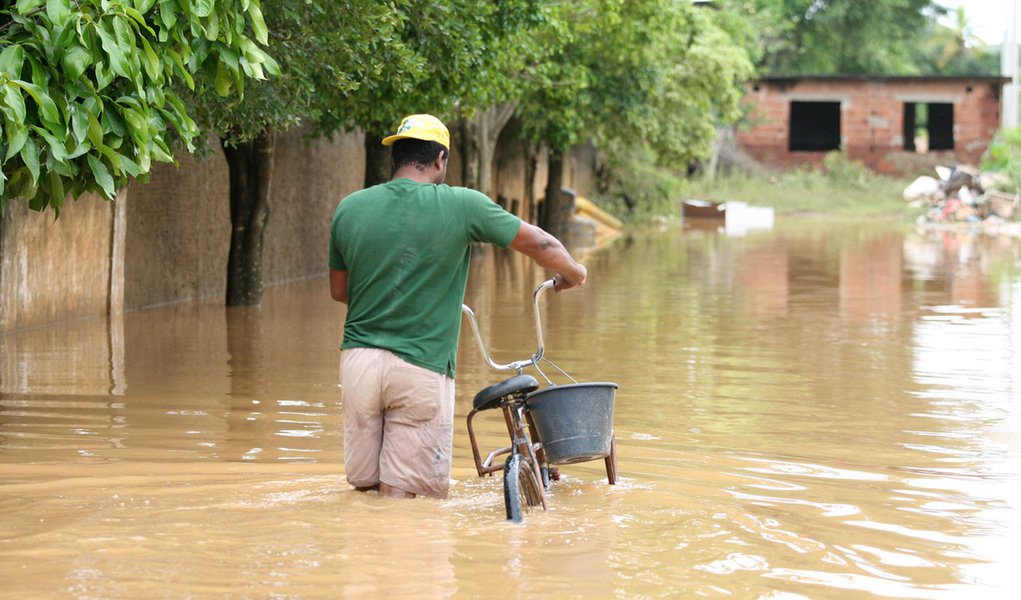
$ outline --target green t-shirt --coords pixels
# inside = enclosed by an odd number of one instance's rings
[[[329,268],[348,271],[348,308],[341,349],[367,347],[387,349],[408,362],[453,377],[461,322],[461,309],[467,280],[472,242],[489,242],[505,248],[514,240],[522,221],[473,189],[421,183],[402,178],[350,194],[338,205],[332,222],[329,261]]]

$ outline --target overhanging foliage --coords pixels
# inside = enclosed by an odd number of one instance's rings
[[[21,0],[0,15],[0,113],[4,116],[0,132],[0,215],[12,198],[22,197],[34,211],[52,208],[57,215],[67,195],[76,198],[86,192],[96,192],[109,199],[132,178],[145,178],[154,162],[173,162],[172,144],[179,140],[189,147],[199,131],[174,86],[178,83],[199,93],[232,94],[235,85],[240,93],[245,78],[260,79],[278,67],[260,45],[266,45],[269,36],[258,0],[75,0]]]

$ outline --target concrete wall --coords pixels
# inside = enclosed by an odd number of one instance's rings
[[[897,77],[879,78],[859,77],[767,78],[754,83],[744,99],[749,111],[750,127],[738,133],[738,144],[753,157],[765,163],[781,167],[822,162],[825,152],[788,152],[788,130],[791,101],[835,101],[841,104],[841,148],[852,159],[861,161],[878,171],[893,173],[911,173],[921,165],[953,162],[977,164],[999,126],[1000,78],[966,77]],[[904,150],[903,127],[903,105],[907,103],[952,103],[954,108],[954,150],[922,154]]]
[[[185,155],[179,168],[163,165],[155,168],[149,184],[132,186],[129,197],[125,278],[125,308],[130,309],[224,294],[230,231],[227,164],[218,148],[215,155],[203,161]],[[277,140],[269,217],[264,250],[264,282],[271,284],[323,274],[327,266],[326,236],[335,206],[345,195],[360,188],[365,168],[361,134],[347,134],[306,142],[300,129],[282,134]]]
[[[63,207],[60,218],[55,221],[52,212],[40,213],[29,210],[25,202],[12,200],[0,224],[0,331],[33,327],[56,321],[72,321],[106,315],[109,301],[113,212],[113,204],[89,194]]]
[[[282,145],[278,142],[276,170],[273,183],[273,206],[267,233],[267,245],[264,251],[264,267],[266,280],[275,283],[325,274],[328,260],[328,232],[336,206],[344,196],[362,188],[365,164],[363,145],[363,137],[360,133],[339,135],[332,140],[318,139],[307,144],[301,138],[301,131],[287,134]]]
[[[129,310],[224,294],[230,232],[227,165],[219,149],[205,161],[182,154],[178,166],[156,165],[147,184],[135,183],[126,192],[119,217],[114,205],[89,195],[66,207],[58,221],[52,215],[29,212],[24,202],[12,202],[0,226],[0,333],[58,322],[102,316],[121,305]],[[360,132],[306,142],[300,129],[278,136],[270,211],[264,251],[264,284],[269,285],[327,273],[328,228],[337,202],[362,186],[365,158]],[[523,153],[512,134],[496,153],[497,193],[509,199],[520,199],[518,214],[526,216]],[[594,178],[594,149],[581,149],[569,155],[564,184],[587,196]],[[542,197],[545,184],[545,155],[541,155],[535,183],[535,198]],[[460,184],[458,155],[452,155],[447,182]],[[115,223],[123,223],[123,244],[116,243]]]
[[[179,167],[161,164],[154,167],[149,184],[132,184],[127,193],[127,227],[125,247],[125,308],[131,309],[224,293],[226,261],[230,235],[227,168],[221,153],[206,160],[199,160],[187,155],[181,155]]]

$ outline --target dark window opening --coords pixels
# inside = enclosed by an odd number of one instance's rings
[[[789,151],[824,151],[839,150],[841,143],[841,117],[840,102],[801,102],[795,101],[790,104]]]
[[[953,103],[904,103],[903,124],[904,150],[912,152],[925,153],[931,150],[954,150],[954,137],[953,130],[954,116]]]

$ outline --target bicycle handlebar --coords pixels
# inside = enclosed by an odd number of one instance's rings
[[[533,293],[533,311],[537,343],[537,349],[530,359],[514,361],[504,364],[495,362],[490,355],[483,340],[476,317],[471,308],[462,303],[462,312],[468,316],[479,348],[485,360],[490,367],[496,370],[515,371],[519,373],[526,367],[537,364],[544,354],[543,334],[539,309],[539,297],[541,293],[556,286],[558,280],[554,277],[541,283]]]

